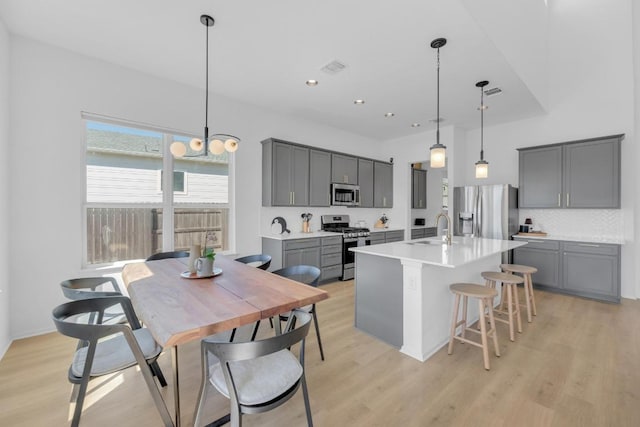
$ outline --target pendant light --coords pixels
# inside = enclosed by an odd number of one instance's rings
[[[481,100],[479,109],[481,113],[480,142],[481,140],[480,160],[475,163],[475,177],[479,179],[488,178],[488,162],[484,160],[483,139],[483,116],[484,110],[488,108],[483,102],[484,94],[484,87],[490,83],[487,81],[478,81],[475,86],[480,88],[481,96]]]
[[[187,155],[187,148],[182,142],[176,141],[171,144],[170,151],[175,157],[192,157],[207,156],[209,151],[215,155],[220,155],[225,151],[234,152],[238,149],[239,138],[232,135],[224,134],[214,134],[209,137],[208,120],[209,71],[209,27],[213,26],[215,22],[211,16],[202,14],[199,21],[206,27],[206,63],[205,68],[206,82],[205,105],[205,118],[204,135],[203,139],[193,138],[189,143],[190,150],[196,153]]]
[[[439,107],[440,71],[440,48],[446,44],[447,40],[444,38],[437,38],[431,42],[431,47],[437,50],[437,112],[436,121],[437,125],[436,138],[436,143],[430,147],[430,166],[433,168],[441,168],[445,167],[446,161],[446,146],[440,143],[440,133],[439,128],[440,118]]]

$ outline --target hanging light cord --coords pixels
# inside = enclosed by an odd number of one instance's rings
[[[209,25],[205,24],[206,28],[206,63],[205,67],[206,73],[206,82],[205,105],[205,116],[204,139],[204,143],[205,151],[208,147],[208,107],[209,83],[208,85],[209,79],[209,71],[208,73],[209,65],[209,38],[208,34],[209,30]]]
[[[440,139],[439,124],[440,120],[439,107],[439,97],[440,75],[440,49],[438,46],[437,53],[437,114],[436,121],[437,125],[436,142],[438,144],[440,144]]]
[[[481,95],[481,103],[480,107],[481,115],[481,143],[480,160],[482,161],[484,160],[483,139],[483,121],[484,107],[483,98],[484,92],[483,87],[480,87]]]

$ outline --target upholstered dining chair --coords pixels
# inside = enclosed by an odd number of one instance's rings
[[[235,259],[236,261],[251,265],[263,270],[267,270],[271,264],[272,256],[265,254],[254,254],[256,255],[251,255],[238,258]]]
[[[244,342],[219,342],[213,339],[205,338],[201,343],[202,380],[196,408],[194,427],[202,424],[202,414],[208,391],[213,386],[219,392],[230,400],[230,419],[232,427],[239,427],[242,423],[242,415],[265,412],[280,406],[292,397],[301,386],[303,394],[308,427],[313,425],[304,368],[305,341],[310,325],[311,317],[309,313],[295,309],[291,314],[290,320],[296,319],[297,327],[293,327],[294,321],[288,322],[283,334],[260,340]],[[290,349],[300,342],[298,358],[293,354]]]
[[[166,259],[171,258],[186,258],[190,256],[190,255],[189,251],[171,251],[167,252],[161,252],[150,255],[146,260],[146,261],[150,261]]]
[[[314,266],[306,265],[296,265],[273,271],[273,273],[312,286],[317,287],[321,273],[320,269]],[[301,308],[302,310],[312,314],[318,343],[321,356],[321,358],[324,362],[324,356],[316,310],[316,305],[312,304]],[[279,316],[279,321],[285,321],[289,318],[289,313],[284,313]]]
[[[83,278],[77,278],[65,280],[59,284],[65,297],[71,300],[78,300],[90,298],[113,296],[120,296],[122,293],[116,279],[112,277],[87,277]],[[117,309],[110,309],[105,311],[104,318],[99,322],[109,324],[126,322],[126,317],[122,311]],[[94,322],[96,313],[90,313],[90,319]]]
[[[129,367],[138,365],[165,426],[173,426],[173,421],[152,376],[157,376],[161,385],[166,387],[166,382],[156,361],[162,350],[146,328],[141,327],[128,297],[120,295],[76,300],[59,305],[52,312],[53,321],[58,331],[63,335],[78,339],[79,343],[68,371],[68,379],[73,384],[72,403],[75,399],[75,406],[71,426],[79,426],[83,405],[89,382],[92,378],[120,371]],[[119,304],[129,324],[101,324],[104,312],[108,308]],[[92,323],[87,315],[94,312],[98,313],[98,323]]]

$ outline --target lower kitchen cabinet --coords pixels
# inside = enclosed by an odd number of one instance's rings
[[[321,238],[321,262],[320,260],[321,274],[320,281],[322,282],[330,280],[336,280],[342,276],[343,261],[342,256],[342,236],[334,236],[330,237],[325,237]]]
[[[371,246],[372,245],[384,243],[388,243],[402,241],[404,240],[404,230],[392,230],[390,231],[377,231],[371,232],[369,237]]]
[[[563,283],[564,289],[582,296],[616,302],[620,302],[620,245],[595,244],[589,243],[563,243],[562,261]]]
[[[537,268],[538,272],[533,275],[533,282],[536,287],[578,296],[612,302],[620,302],[620,245],[526,239],[516,239],[529,242],[526,246],[514,249],[514,263],[532,266]]]
[[[426,227],[422,228],[413,228],[411,231],[411,239],[417,239],[422,238],[433,237],[437,236],[437,228],[435,227]]]
[[[544,288],[561,288],[560,277],[560,241],[524,239],[516,239],[520,241],[527,241],[527,245],[514,249],[513,258],[513,263],[523,265],[531,266],[537,268],[538,272],[533,275],[532,280],[535,285]]]
[[[297,265],[311,265],[321,269],[321,274],[320,281],[334,280],[338,278],[342,275],[342,236],[330,236],[332,237],[292,239],[285,240],[266,238],[262,238],[262,252],[271,256],[272,260],[270,268],[271,271]]]

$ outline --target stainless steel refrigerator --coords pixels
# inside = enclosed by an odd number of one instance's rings
[[[509,240],[513,234],[518,233],[518,227],[517,188],[507,185],[487,185],[483,186],[454,187],[454,215],[452,219],[454,226],[454,235],[479,237],[496,239]]]

